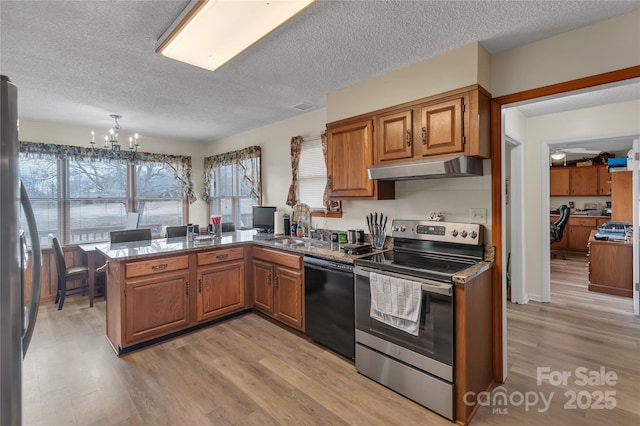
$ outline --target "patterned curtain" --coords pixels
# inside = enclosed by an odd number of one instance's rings
[[[129,164],[135,163],[137,160],[151,162],[162,163],[167,165],[173,170],[175,178],[180,181],[184,195],[188,198],[189,203],[192,204],[196,201],[196,197],[191,176],[192,170],[191,156],[184,156],[142,152],[133,153],[127,150],[119,151],[113,151],[108,149],[94,148],[30,142],[20,142],[20,152],[32,158],[38,158],[45,155],[54,155],[59,158],[68,158],[76,160],[88,159],[92,161],[117,162]]]
[[[241,150],[229,152],[204,158],[204,186],[203,201],[208,202],[211,198],[210,189],[215,182],[212,182],[213,175],[211,172],[216,167],[224,165],[234,165],[241,171],[244,181],[249,187],[251,192],[251,196],[258,205],[262,205],[261,178],[261,146],[252,146]]]
[[[338,200],[329,200],[328,193],[328,178],[325,187],[323,197],[323,204],[326,210],[330,212],[337,212],[341,211],[341,202]],[[326,132],[321,133],[321,141],[323,154],[326,166],[328,166],[327,153],[327,143]]]
[[[291,158],[292,178],[292,182],[290,186],[286,202],[286,204],[292,207],[298,203],[297,196],[298,179],[299,161],[302,147],[303,139],[301,136],[294,136],[291,140],[290,146]]]

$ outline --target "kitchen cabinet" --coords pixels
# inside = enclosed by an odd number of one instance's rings
[[[633,297],[632,282],[633,282],[632,265],[632,259],[633,249],[632,244],[623,242],[615,242],[595,240],[595,230],[590,234],[589,247],[589,281],[588,290],[592,291],[626,297]]]
[[[608,172],[607,167],[598,167],[598,191],[599,195],[604,196],[611,196],[611,173]]]
[[[125,341],[127,346],[162,336],[187,327],[190,321],[189,312],[189,268],[188,256],[178,256],[172,257],[131,263],[126,265],[126,279],[124,292],[125,306],[124,316],[125,330]]]
[[[551,250],[568,250],[582,252],[587,252],[589,239],[591,232],[597,230],[597,227],[611,220],[609,217],[591,216],[571,216],[564,231],[562,240],[560,242],[551,244]],[[558,219],[558,215],[551,215],[550,218],[551,223]]]
[[[624,171],[611,173],[612,180],[611,187],[612,217],[612,221],[617,222],[633,222],[633,209],[632,202],[633,198],[632,193],[632,171]]]
[[[304,331],[304,316],[303,311],[304,299],[302,256],[261,247],[254,247],[253,254],[254,307],[264,313],[298,330]]]
[[[205,321],[217,318],[235,312],[243,310],[245,306],[245,279],[244,250],[242,246],[228,249],[224,249],[197,254],[197,262],[198,266],[197,275],[198,284],[197,299],[197,321]]]
[[[610,175],[607,171],[607,167],[592,166],[588,167],[554,167],[550,168],[550,196],[607,196],[611,192],[610,185]]]
[[[569,195],[570,187],[570,168],[550,168],[550,196],[564,196]]]
[[[327,126],[327,158],[328,196],[333,199],[395,199],[395,184],[391,181],[377,181],[368,179],[368,167],[374,164],[373,123],[371,118],[352,122]]]
[[[468,88],[453,91],[373,113],[375,120],[375,137],[376,151],[375,164],[399,161],[418,160],[431,157],[457,155],[468,155],[489,159],[489,129],[490,95],[477,85]]]

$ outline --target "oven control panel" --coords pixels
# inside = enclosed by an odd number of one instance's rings
[[[468,223],[446,222],[430,221],[408,220],[401,220],[395,219],[392,224],[392,236],[395,238],[402,238],[444,242],[473,245],[479,245],[483,244],[484,228],[482,224]]]

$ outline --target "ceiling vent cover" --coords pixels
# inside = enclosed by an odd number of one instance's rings
[[[306,102],[302,102],[300,103],[295,105],[291,108],[297,109],[303,111],[307,111],[312,109],[316,106]]]

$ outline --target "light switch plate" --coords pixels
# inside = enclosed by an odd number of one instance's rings
[[[469,211],[469,221],[472,223],[486,224],[487,216],[487,209],[485,208],[471,208]]]

